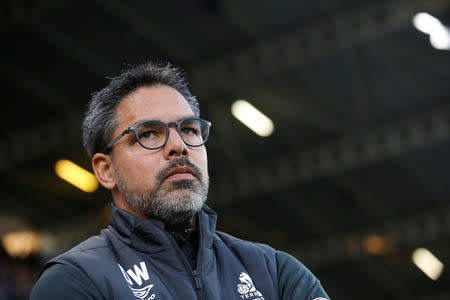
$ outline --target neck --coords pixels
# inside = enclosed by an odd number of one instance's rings
[[[197,215],[195,215],[185,223],[179,224],[173,225],[175,224],[166,224],[165,229],[166,231],[171,232],[175,232],[182,231],[188,229],[193,229],[197,228],[197,223],[198,223],[197,219]]]

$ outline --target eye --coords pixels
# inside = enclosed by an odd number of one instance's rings
[[[155,131],[152,131],[148,130],[146,131],[145,131],[139,134],[139,139],[147,139],[155,137],[156,134]]]
[[[198,129],[194,127],[183,127],[181,130],[183,134],[190,135],[190,134],[195,135],[199,134],[198,133]]]

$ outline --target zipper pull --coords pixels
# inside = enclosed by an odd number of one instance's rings
[[[198,273],[194,268],[193,272],[193,276],[196,288],[199,290],[200,290],[202,286],[201,283],[201,278],[200,280],[199,275]]]

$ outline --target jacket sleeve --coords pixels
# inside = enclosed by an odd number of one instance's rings
[[[281,300],[289,300],[293,299],[300,300],[328,300],[330,299],[322,287],[319,280],[301,263],[292,256],[287,253],[281,251],[277,251],[277,267],[279,295]]]
[[[30,300],[57,299],[65,299],[72,300],[79,299],[83,300],[102,299],[101,295],[90,279],[79,269],[73,266],[59,264],[55,264],[44,271],[31,291]]]

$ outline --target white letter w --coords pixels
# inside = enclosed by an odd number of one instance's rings
[[[130,277],[134,279],[134,280],[139,286],[142,285],[142,280],[142,279],[147,280],[149,279],[149,277],[148,272],[146,267],[145,262],[140,262],[140,264],[141,268],[140,268],[136,265],[134,265],[135,274],[130,268],[127,272],[130,276]]]

